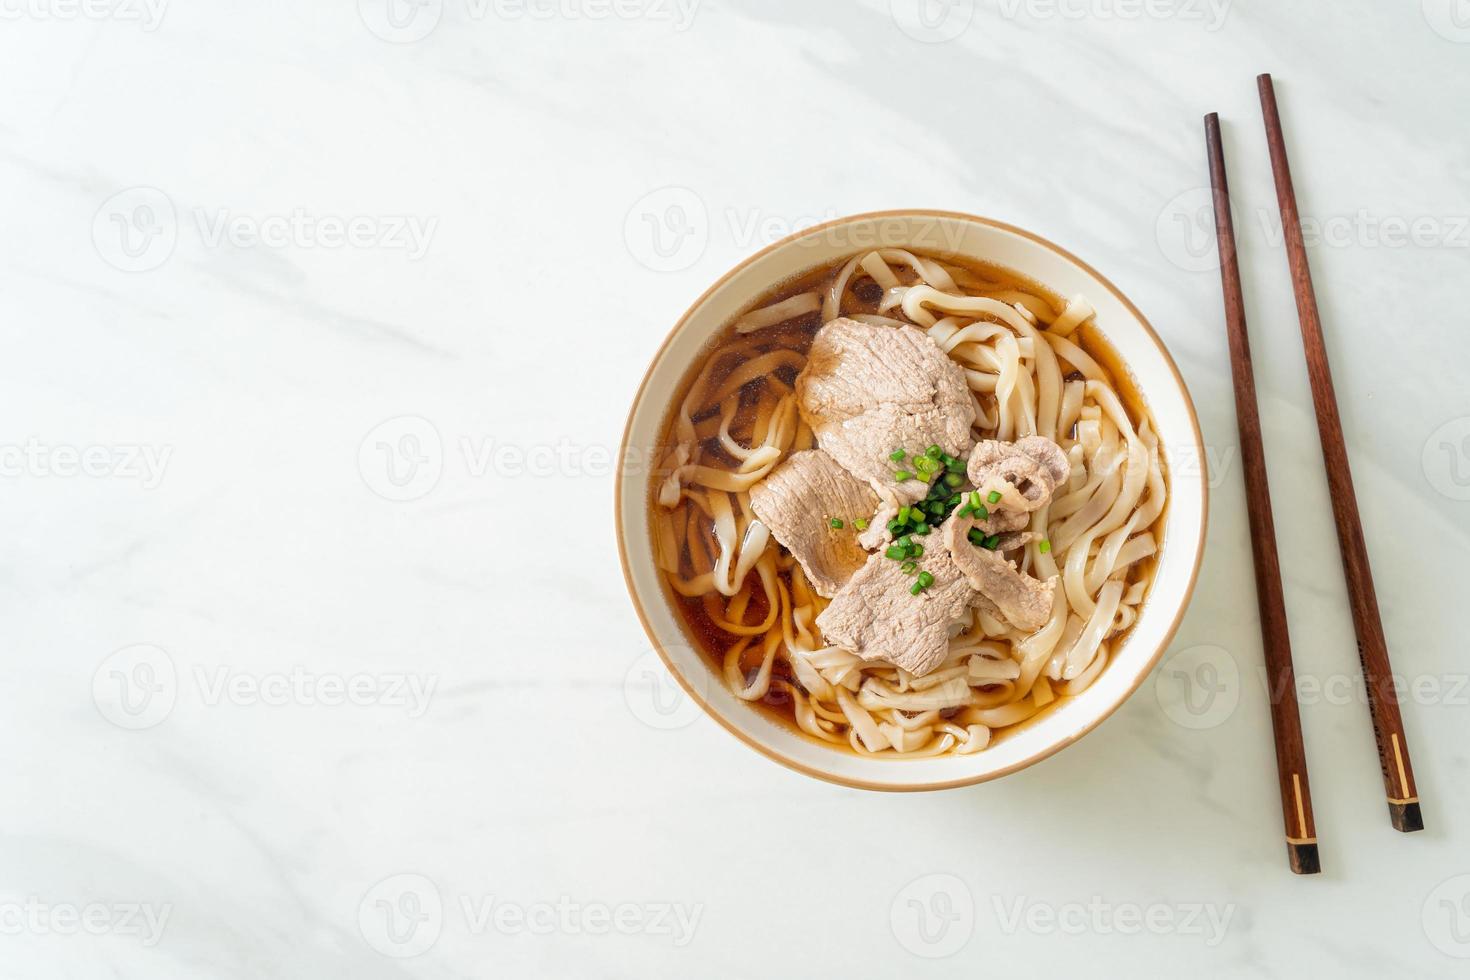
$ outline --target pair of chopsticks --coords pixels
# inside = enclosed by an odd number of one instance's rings
[[[1392,825],[1403,833],[1424,828],[1357,507],[1353,483],[1318,312],[1271,75],[1263,74],[1257,79],[1286,248],[1350,604]],[[1245,484],[1253,502],[1251,536],[1286,839],[1291,870],[1298,874],[1319,873],[1320,865],[1266,469],[1218,116],[1212,112],[1204,120]]]

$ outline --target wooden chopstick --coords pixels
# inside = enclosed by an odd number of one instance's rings
[[[1321,871],[1307,770],[1285,606],[1239,270],[1222,143],[1217,113],[1205,116],[1206,143],[1213,194],[1216,233],[1245,484],[1252,505],[1250,527],[1261,632],[1269,680],[1270,702],[1283,820],[1290,867],[1295,874],[1313,874]]]
[[[1399,832],[1423,830],[1423,823],[1366,548],[1360,524],[1353,483],[1309,268],[1271,75],[1261,74],[1258,83],[1283,232],[1292,279],[1324,461],[1359,652],[1392,823]]]

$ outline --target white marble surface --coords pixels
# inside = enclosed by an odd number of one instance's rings
[[[1470,4],[1449,2],[960,1],[924,26],[913,2],[444,0],[304,3],[0,1],[0,255],[0,447],[6,682],[0,690],[0,973],[7,977],[953,976],[1463,976],[1470,950],[1465,547],[1470,540],[1470,372],[1463,287],[1470,272],[1470,158],[1463,135],[1470,71]],[[706,719],[653,700],[645,640],[624,592],[610,519],[610,458],[637,380],[671,322],[711,279],[769,239],[826,216],[904,205],[989,214],[1052,237],[1104,270],[1150,315],[1190,382],[1217,465],[1209,547],[1196,598],[1163,669],[1102,729],[1050,761],[994,784],[942,794],[888,797],[817,784],[758,757]],[[1325,229],[1312,253],[1387,631],[1398,669],[1422,685],[1405,713],[1429,830],[1401,837],[1388,825],[1366,709],[1347,688],[1357,670],[1252,80],[1275,71],[1305,211]],[[1326,874],[1295,880],[1284,867],[1218,285],[1206,239],[1202,113],[1224,115],[1290,609],[1303,683],[1303,710]]]

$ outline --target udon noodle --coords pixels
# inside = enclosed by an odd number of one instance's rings
[[[1096,680],[1138,616],[1153,575],[1167,493],[1160,445],[1140,400],[1130,396],[1125,372],[1093,324],[1094,310],[1080,296],[1064,302],[1012,274],[897,249],[879,249],[803,276],[738,318],[706,358],[668,422],[664,463],[655,476],[653,511],[657,560],[690,627],[730,689],[743,700],[771,705],[812,738],[863,753],[916,757],[983,751],[997,732],[1023,723],[1059,699],[1079,694]],[[1032,514],[1030,528],[1050,544],[1027,543],[1020,569],[1040,578],[1059,577],[1050,618],[1040,630],[1026,635],[974,608],[952,632],[945,661],[922,677],[825,643],[813,621],[827,604],[752,511],[748,491],[789,454],[816,444],[801,417],[792,384],[818,326],[837,317],[923,328],[963,370],[976,404],[975,438],[1010,440],[1037,434],[1055,441],[1067,455],[1072,472],[1048,505]]]

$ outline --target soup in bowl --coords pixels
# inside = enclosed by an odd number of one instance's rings
[[[807,229],[752,256],[712,286],[678,322],[648,371],[630,414],[617,482],[618,540],[631,595],[655,648],[684,691],[732,733],[773,759],[820,778],[871,789],[937,789],[994,778],[1044,758],[1094,728],[1137,688],[1164,649],[1182,617],[1201,559],[1207,498],[1197,417],[1176,367],[1146,320],[1111,284],[1071,254],[1020,229],[965,215],[918,211],[862,215]]]

